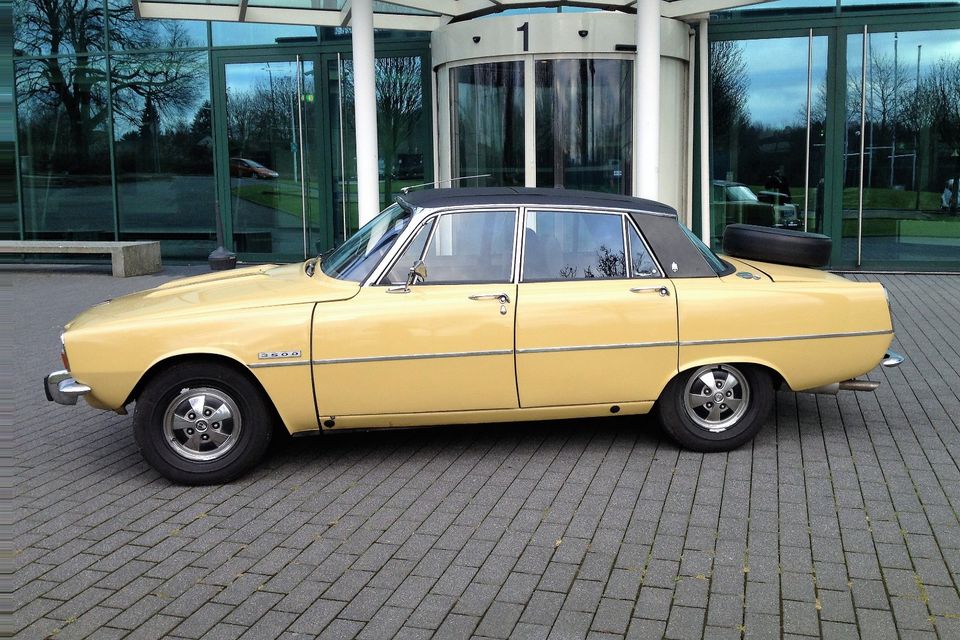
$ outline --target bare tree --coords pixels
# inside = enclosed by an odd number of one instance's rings
[[[375,77],[379,147],[380,157],[384,163],[384,195],[389,201],[392,191],[393,173],[401,147],[412,135],[422,116],[423,105],[422,80],[422,65],[420,57],[393,57],[375,59]],[[343,67],[343,90],[348,122],[355,122],[354,109],[354,85],[353,66],[348,64]],[[357,150],[358,155],[366,150]]]
[[[741,43],[733,41],[719,41],[710,44],[711,122],[714,130],[722,134],[730,132],[731,130],[748,122],[749,116],[745,107],[749,89],[749,81]]]

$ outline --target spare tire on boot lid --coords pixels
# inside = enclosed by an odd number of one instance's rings
[[[731,224],[726,226],[723,237],[723,250],[728,256],[801,267],[824,267],[829,263],[832,243],[831,238],[825,235],[786,229],[744,224]]]

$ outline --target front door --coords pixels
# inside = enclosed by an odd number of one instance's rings
[[[529,211],[526,216],[522,272],[518,293],[516,342],[518,387],[521,407],[535,407],[643,401],[655,400],[664,386],[677,373],[677,308],[674,288],[654,260],[633,224],[621,214],[560,211]]]
[[[417,413],[466,410],[510,409],[518,406],[513,350],[516,285],[511,283],[517,211],[501,210],[447,213],[425,222],[379,283],[364,287],[352,300],[319,304],[313,322],[313,374],[318,412],[322,416]],[[405,287],[406,274],[417,259],[426,263],[426,281]]]

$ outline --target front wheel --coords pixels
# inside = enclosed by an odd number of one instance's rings
[[[774,393],[771,377],[764,369],[755,366],[714,364],[682,372],[667,385],[657,403],[657,411],[660,423],[669,436],[684,448],[703,452],[732,450],[753,438],[760,429],[772,409]]]
[[[272,415],[264,399],[262,390],[241,373],[217,363],[192,362],[175,365],[157,375],[149,382],[137,401],[133,419],[135,439],[146,461],[168,479],[181,484],[208,484],[228,482],[246,472],[260,460],[269,445],[272,433]]]

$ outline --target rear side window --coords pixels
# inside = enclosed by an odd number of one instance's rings
[[[524,282],[541,281],[627,278],[622,215],[616,214],[561,211],[536,211],[527,213],[524,234],[524,249],[522,278]]]

